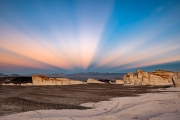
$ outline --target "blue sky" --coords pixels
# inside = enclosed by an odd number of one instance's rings
[[[48,73],[59,72],[69,73],[80,72],[125,72],[134,71],[137,69],[142,69],[148,71],[159,69],[163,69],[176,71],[180,71],[180,1],[178,0],[37,0],[1,0],[0,3],[0,70],[1,73],[9,74],[13,73],[24,74],[42,72]]]

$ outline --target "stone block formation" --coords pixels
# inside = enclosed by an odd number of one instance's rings
[[[74,80],[71,80],[67,78],[49,78],[45,76],[39,75],[33,75],[32,78],[32,84],[35,85],[64,85],[79,84],[86,84],[86,82]]]
[[[170,86],[179,86],[180,84],[180,72],[175,72],[163,70],[157,70],[150,72],[146,72],[142,70],[137,70],[136,74],[131,72],[125,75],[124,76],[124,82],[125,84],[134,85],[149,85],[162,86],[160,85],[167,86],[165,85]]]
[[[2,83],[2,85],[19,85],[23,86],[32,85],[64,85],[83,84],[89,84],[93,83],[104,84],[111,84],[130,85],[144,85],[163,86],[171,86],[180,87],[180,72],[176,72],[163,70],[157,70],[150,72],[146,72],[142,70],[137,70],[137,72],[136,73],[130,72],[129,73],[124,75],[123,80],[117,79],[110,80],[96,79],[90,78],[85,82],[76,80],[72,80],[68,78],[58,78],[48,77],[41,75],[33,75],[32,78],[32,82],[27,81],[23,82],[23,78],[16,78],[6,83]],[[21,82],[17,82],[18,79]]]
[[[95,79],[89,78],[87,81],[87,83],[97,83],[104,84],[106,82],[102,82],[97,79]]]

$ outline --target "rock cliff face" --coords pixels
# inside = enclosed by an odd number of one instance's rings
[[[173,72],[172,71],[158,70],[150,72],[146,72],[141,70],[137,70],[137,73],[136,74],[131,72],[132,73],[129,73],[125,75],[124,76],[124,80],[125,84],[136,85],[169,85],[169,86],[173,85],[173,75],[175,80],[176,77],[177,78],[176,81],[178,81],[178,72],[177,75]]]
[[[180,87],[180,72],[179,72],[175,73],[175,75],[173,77],[173,81],[176,87]]]
[[[45,76],[39,75],[33,75],[32,77],[32,81],[33,85],[64,85],[79,84],[86,84],[86,83],[81,81],[71,80],[67,78],[49,78]]]

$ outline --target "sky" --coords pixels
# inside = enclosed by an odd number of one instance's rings
[[[18,74],[41,73],[67,73],[90,72],[117,72],[115,73],[136,71],[138,69],[149,71],[161,69],[176,71],[180,71],[180,0],[0,0],[0,73],[9,74],[15,73]]]

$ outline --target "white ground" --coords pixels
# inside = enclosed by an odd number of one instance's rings
[[[104,101],[96,103],[86,103],[82,105],[84,106],[88,106],[93,107],[93,109],[83,110],[43,110],[33,111],[15,114],[0,117],[0,120],[32,120],[137,120],[135,119],[144,120],[180,120],[180,88],[170,88],[166,90],[170,91],[172,92],[154,93],[149,93],[141,95],[138,97],[128,97],[114,98],[109,101]],[[177,91],[175,92],[172,91]]]

